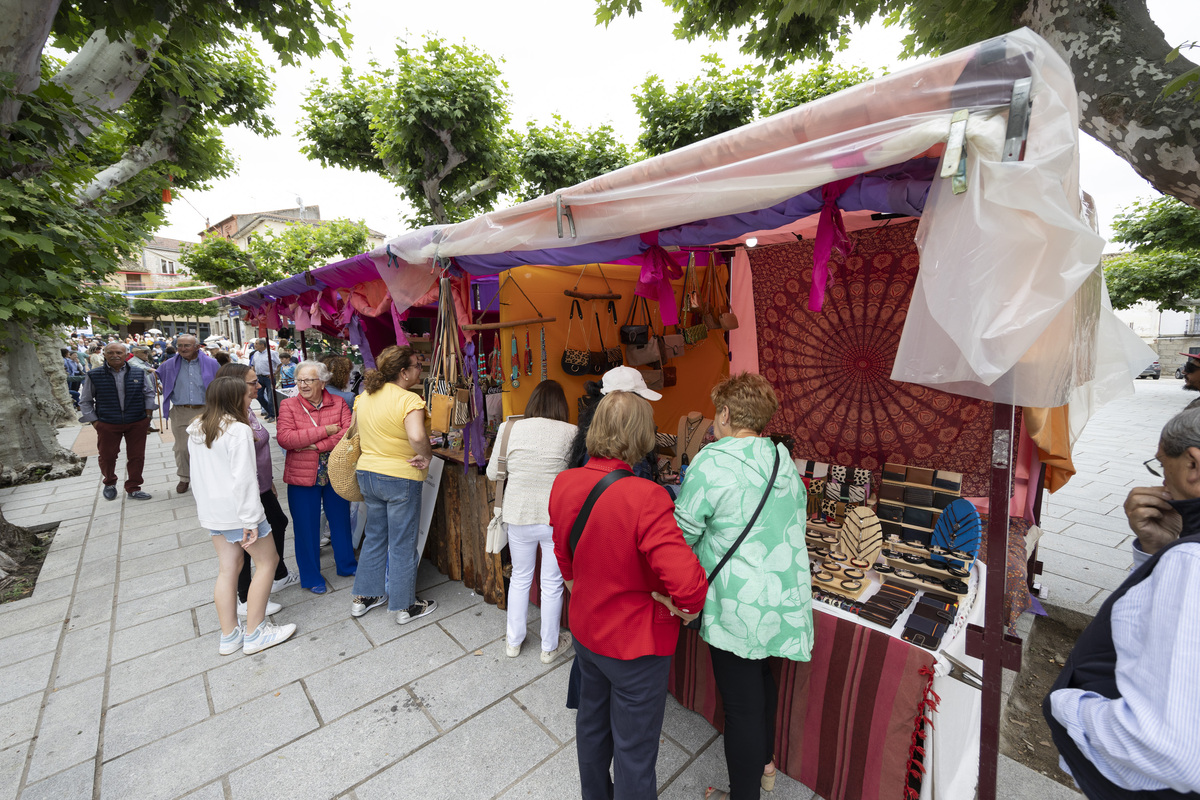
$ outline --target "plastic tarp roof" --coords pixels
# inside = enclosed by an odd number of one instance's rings
[[[576,264],[635,259],[652,245],[701,246],[732,240],[746,233],[779,228],[826,209],[823,186],[854,178],[838,208],[921,215],[917,239],[923,260],[891,377],[983,399],[1048,408],[1094,394],[1097,376],[1106,381],[1106,396],[1140,369],[1148,351],[1108,310],[1099,261],[1104,241],[1084,219],[1078,179],[1078,104],[1070,70],[1049,45],[1032,31],[1021,29],[543,197],[454,225],[422,227],[394,239],[368,256],[401,308],[427,292],[435,278],[435,259],[450,260],[473,275],[495,273],[523,263]],[[966,109],[967,190],[959,195],[934,172],[956,110]],[[1032,107],[1023,161],[1001,161],[1014,80],[1030,76]],[[311,273],[317,281],[348,279],[364,261],[362,256]],[[259,290],[269,297],[294,288],[276,284]]]

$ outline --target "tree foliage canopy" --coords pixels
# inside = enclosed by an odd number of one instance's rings
[[[578,131],[556,114],[551,125],[541,126],[529,121],[524,135],[516,136],[513,151],[516,161],[515,170],[519,178],[518,200],[524,201],[549,194],[627,165],[639,159],[640,154],[620,141],[611,127],[606,125],[586,131]]]
[[[756,69],[747,66],[728,70],[719,57],[705,56],[706,69],[692,82],[679,84],[670,92],[658,76],[650,75],[633,98],[642,122],[643,131],[638,143],[649,155],[658,155],[742,126],[757,118],[772,115],[836,92],[872,78],[871,71],[861,67],[845,68],[822,63],[807,71],[790,70],[780,73],[765,83]]]
[[[344,21],[333,0],[304,0],[267,4],[244,0],[122,0],[76,0],[9,7],[8,39],[0,53],[0,271],[0,320],[18,323],[17,329],[36,328],[80,318],[95,306],[87,297],[164,222],[161,199],[164,188],[196,189],[233,171],[233,160],[222,142],[221,127],[238,124],[268,136],[276,131],[266,112],[271,100],[268,72],[249,44],[248,33],[258,32],[286,64],[328,49],[339,55],[348,39]],[[50,45],[67,58],[49,54]]]
[[[1104,262],[1105,277],[1114,308],[1127,308],[1143,300],[1152,302],[1162,310],[1188,311],[1200,304],[1200,211],[1173,198],[1160,197],[1151,201],[1137,201],[1117,215],[1113,224],[1115,241],[1134,246],[1131,251],[1106,258]]]
[[[493,58],[467,44],[451,44],[440,38],[428,38],[418,47],[401,40],[397,45],[395,66],[384,68],[373,62],[368,72],[358,75],[346,68],[337,84],[321,78],[309,90],[304,100],[303,153],[321,163],[381,174],[396,184],[417,211],[414,222],[449,222],[462,220],[491,208],[500,193],[512,188],[511,163],[506,154],[506,127],[509,120],[507,87]]]

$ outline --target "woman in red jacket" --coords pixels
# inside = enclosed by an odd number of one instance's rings
[[[325,390],[325,382],[330,376],[328,368],[320,362],[304,361],[297,366],[295,373],[298,395],[285,400],[280,405],[277,420],[277,440],[286,453],[283,481],[288,485],[288,502],[295,529],[294,544],[301,585],[316,594],[327,592],[325,581],[320,572],[320,553],[319,532],[322,507],[328,520],[338,576],[353,576],[357,568],[350,532],[350,504],[334,491],[327,474],[329,453],[351,425],[351,410],[342,399]]]
[[[571,547],[571,530],[590,493],[606,476],[644,458],[654,445],[654,423],[650,402],[630,392],[611,392],[598,404],[587,435],[588,465],[561,473],[554,482],[549,507],[556,557],[570,594],[570,615],[580,676],[579,708],[576,720],[578,757],[583,799],[638,800],[657,797],[656,761],[665,706],[669,665],[677,643],[680,620],[652,598],[652,592],[670,596],[683,617],[690,619],[703,605],[707,591],[706,576],[675,522],[672,499],[659,484],[630,475],[616,481],[597,499],[575,549]],[[616,782],[608,775],[612,764]]]

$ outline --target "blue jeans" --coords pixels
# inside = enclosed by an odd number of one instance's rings
[[[331,485],[321,486],[301,486],[287,485],[288,501],[294,528],[294,548],[302,588],[311,588],[326,583],[320,571],[320,515],[323,508],[330,527],[330,537],[334,553],[337,573],[344,576],[354,575],[357,566],[350,534],[350,503],[336,493]]]
[[[395,611],[407,609],[416,602],[416,576],[421,554],[415,549],[418,535],[423,482],[359,470],[357,476],[367,509],[366,526],[360,550],[360,562],[353,589],[355,595],[377,597],[386,593],[389,599],[388,610]]]
[[[269,376],[261,374],[257,376],[259,387],[257,394],[257,398],[265,416],[271,418],[276,416],[274,397],[274,391],[271,385]]]

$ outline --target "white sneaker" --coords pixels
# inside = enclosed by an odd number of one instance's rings
[[[235,630],[228,635],[222,634],[219,646],[219,654],[224,656],[232,654],[243,648],[244,632],[242,625],[239,623],[235,628]]]
[[[268,600],[265,613],[268,616],[277,613],[281,610],[282,606],[278,603]],[[236,613],[239,618],[244,618],[248,616],[247,605],[239,600],[237,604],[237,608]]]
[[[245,635],[243,642],[243,653],[248,655],[256,653],[285,641],[293,635],[297,626],[293,623],[277,626],[265,621],[252,633]]]
[[[288,575],[281,579],[274,580],[272,586],[271,593],[277,592],[289,586],[294,585],[299,583],[299,578],[298,571],[290,571]]]
[[[320,540],[320,547],[325,547],[330,546],[331,540],[329,535],[321,535]]]
[[[521,645],[514,646],[506,642],[506,656],[510,658],[514,658],[519,656],[521,649]]]
[[[571,633],[565,631],[561,631],[559,637],[557,646],[554,650],[548,651],[543,650],[540,657],[543,664],[550,664],[560,655],[570,648],[572,643]]]

